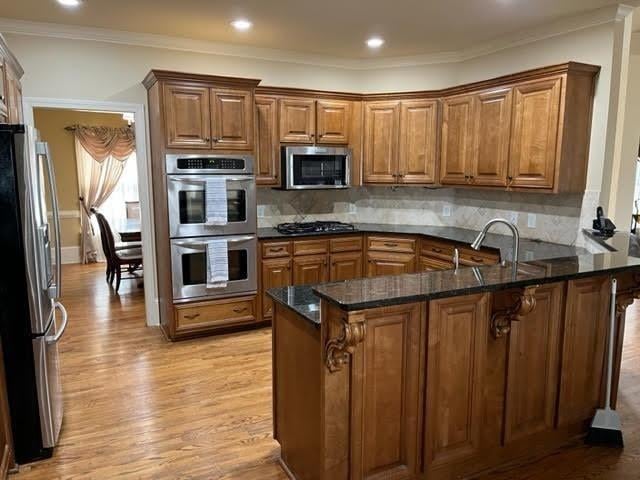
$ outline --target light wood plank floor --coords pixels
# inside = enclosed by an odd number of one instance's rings
[[[10,480],[97,479],[287,479],[276,462],[279,447],[271,438],[271,338],[269,329],[171,344],[164,341],[159,332],[145,327],[143,294],[132,281],[124,282],[119,296],[112,295],[104,280],[102,267],[65,266],[64,302],[70,313],[70,325],[61,347],[61,355],[66,415],[59,446],[52,459],[24,467]],[[494,480],[603,479],[640,479],[640,306],[637,302],[629,311],[622,374],[620,408],[625,426],[626,449],[622,453],[602,448],[580,447],[566,450],[524,467],[485,477]]]

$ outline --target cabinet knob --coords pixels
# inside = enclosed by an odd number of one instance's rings
[[[216,143],[220,140],[218,138],[214,137],[211,139],[214,143]]]

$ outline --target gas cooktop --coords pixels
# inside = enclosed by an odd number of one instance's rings
[[[284,223],[277,225],[276,229],[281,233],[286,234],[299,234],[325,232],[332,232],[355,231],[355,225],[340,222],[322,221],[317,221],[315,222],[308,222]]]

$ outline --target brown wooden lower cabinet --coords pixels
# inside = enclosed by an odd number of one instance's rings
[[[344,252],[331,254],[330,259],[330,270],[329,281],[338,281],[354,279],[362,277],[363,267],[363,255],[361,251],[356,251],[354,252]]]
[[[293,284],[297,285],[316,284],[328,282],[328,262],[327,255],[323,254],[318,255],[311,255],[297,256],[293,257]]]
[[[271,318],[273,311],[273,302],[266,293],[267,289],[290,285],[292,284],[292,260],[288,257],[280,258],[262,259],[261,272],[261,279],[262,315],[263,319]]]
[[[186,332],[191,333],[199,331],[233,326],[256,322],[256,302],[255,295],[247,296],[202,302],[198,302],[194,304],[186,304],[176,305],[176,333],[179,334]]]
[[[448,270],[454,268],[453,262],[449,262],[439,259],[427,256],[421,256],[419,260],[419,266],[418,270],[423,272],[428,271]]]
[[[279,304],[274,317],[274,420],[283,463],[297,479],[321,480],[407,479],[424,480],[449,480],[464,478],[550,453],[584,435],[595,409],[601,406],[610,277],[602,276],[356,311],[343,311],[323,299],[321,307],[322,323],[318,327]],[[640,289],[639,282],[618,278],[625,289]],[[299,372],[292,364],[305,368],[305,382],[298,382]]]
[[[415,254],[396,253],[386,252],[370,251],[367,255],[367,277],[373,277],[391,275],[398,275],[415,272],[415,262],[416,264]]]

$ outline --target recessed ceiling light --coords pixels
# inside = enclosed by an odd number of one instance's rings
[[[384,43],[383,39],[379,37],[372,37],[367,40],[366,43],[369,48],[377,48],[381,47]]]
[[[66,7],[77,7],[81,5],[82,4],[82,0],[57,0],[59,4],[60,4]]]
[[[245,31],[251,28],[253,24],[249,21],[245,19],[239,19],[232,21],[231,24],[235,29],[241,31]]]

